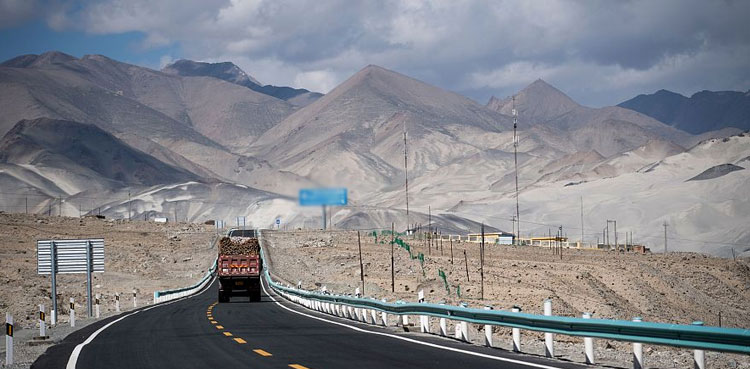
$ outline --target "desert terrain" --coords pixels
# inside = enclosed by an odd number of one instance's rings
[[[74,298],[76,302],[77,329],[95,320],[86,318],[86,274],[61,274],[57,276],[58,314],[59,323],[48,331],[51,337],[45,344],[31,346],[27,343],[38,333],[38,304],[45,304],[48,318],[51,305],[50,294],[51,284],[49,275],[37,275],[36,254],[36,241],[46,239],[105,238],[105,273],[93,273],[93,294],[101,294],[100,309],[103,318],[115,313],[115,294],[119,292],[121,311],[133,309],[132,290],[136,290],[138,307],[152,303],[154,291],[186,286],[195,283],[203,277],[215,259],[216,249],[212,247],[216,232],[212,226],[184,223],[159,224],[151,222],[114,220],[85,217],[81,218],[15,214],[0,214],[0,311],[13,313],[16,330],[15,353],[17,367],[26,368],[52,343],[58,342],[73,330],[69,327],[69,298]]]
[[[743,328],[750,325],[750,258],[724,259],[693,253],[643,254],[619,254],[607,251],[564,249],[561,256],[546,248],[487,245],[485,250],[484,281],[484,299],[481,298],[479,244],[453,242],[453,263],[450,254],[450,242],[443,241],[442,248],[429,247],[424,240],[404,238],[411,247],[413,255],[424,254],[424,269],[418,259],[412,259],[406,250],[396,245],[394,249],[395,269],[395,292],[391,292],[390,235],[378,233],[377,243],[372,231],[360,231],[365,282],[363,295],[380,299],[416,301],[418,290],[424,290],[427,302],[454,304],[465,302],[471,307],[491,306],[495,309],[509,310],[514,305],[528,313],[541,314],[543,301],[551,298],[554,315],[581,317],[582,312],[591,312],[595,318],[629,320],[637,316],[646,321],[685,324],[702,320],[706,325]],[[264,231],[263,235],[270,260],[272,275],[283,282],[295,285],[301,281],[304,289],[319,290],[324,286],[333,293],[353,294],[356,287],[361,287],[357,231],[306,231],[286,232]],[[662,347],[648,347],[647,367],[685,367],[692,364],[692,351]],[[597,340],[600,363],[617,367],[631,367],[630,344]],[[557,335],[558,353],[565,359],[583,362],[581,338]],[[750,357],[707,352],[709,367],[750,367]],[[524,331],[526,352],[543,355],[542,334]],[[495,340],[501,348],[510,348],[510,329],[496,329]],[[481,326],[475,326],[472,337],[477,344],[482,340]],[[438,274],[440,269],[445,272],[449,291]],[[433,318],[432,331],[437,332],[437,321]],[[460,286],[461,296],[456,295]]]

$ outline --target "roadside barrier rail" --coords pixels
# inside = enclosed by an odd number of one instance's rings
[[[681,347],[703,350],[750,354],[750,329],[728,328],[704,326],[698,324],[686,325],[649,322],[539,315],[526,313],[425,303],[386,302],[370,298],[338,295],[304,290],[273,281],[266,267],[263,273],[269,285],[288,299],[293,298],[313,307],[323,305],[326,310],[333,306],[340,305],[356,309],[370,309],[383,313],[401,316],[416,315],[433,317],[477,324],[499,326],[589,338],[598,338],[622,341]],[[266,266],[270,265],[266,260],[261,247],[261,256]]]
[[[155,291],[153,297],[153,302],[154,304],[172,300],[194,294],[195,293],[203,289],[211,280],[217,268],[218,258],[217,258],[205,275],[201,280],[193,285],[185,287],[161,291]]]

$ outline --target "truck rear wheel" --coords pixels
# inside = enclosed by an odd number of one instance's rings
[[[222,292],[223,291],[219,291],[218,296],[218,302],[222,303],[224,302],[228,302],[229,300],[229,298],[227,294]]]

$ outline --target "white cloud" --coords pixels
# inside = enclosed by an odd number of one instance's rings
[[[331,90],[340,82],[335,74],[327,70],[316,70],[314,71],[302,72],[296,75],[293,85],[296,87],[302,87],[314,91],[325,93],[327,93]]]

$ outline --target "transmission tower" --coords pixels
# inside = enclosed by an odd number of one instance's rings
[[[406,133],[405,122],[403,127],[404,149],[404,160],[405,182],[405,187],[406,209],[407,233],[408,234],[410,233],[409,228],[410,228],[409,217],[409,213],[408,190],[408,179],[407,156],[407,131]]]
[[[513,130],[514,161],[515,165],[515,183],[516,205],[516,220],[518,221],[517,230],[518,230],[517,237],[519,245],[521,236],[520,227],[520,221],[519,200],[518,177],[518,169],[517,150],[519,141],[517,133],[517,123],[518,113],[515,107],[515,96],[513,96],[512,101]]]

